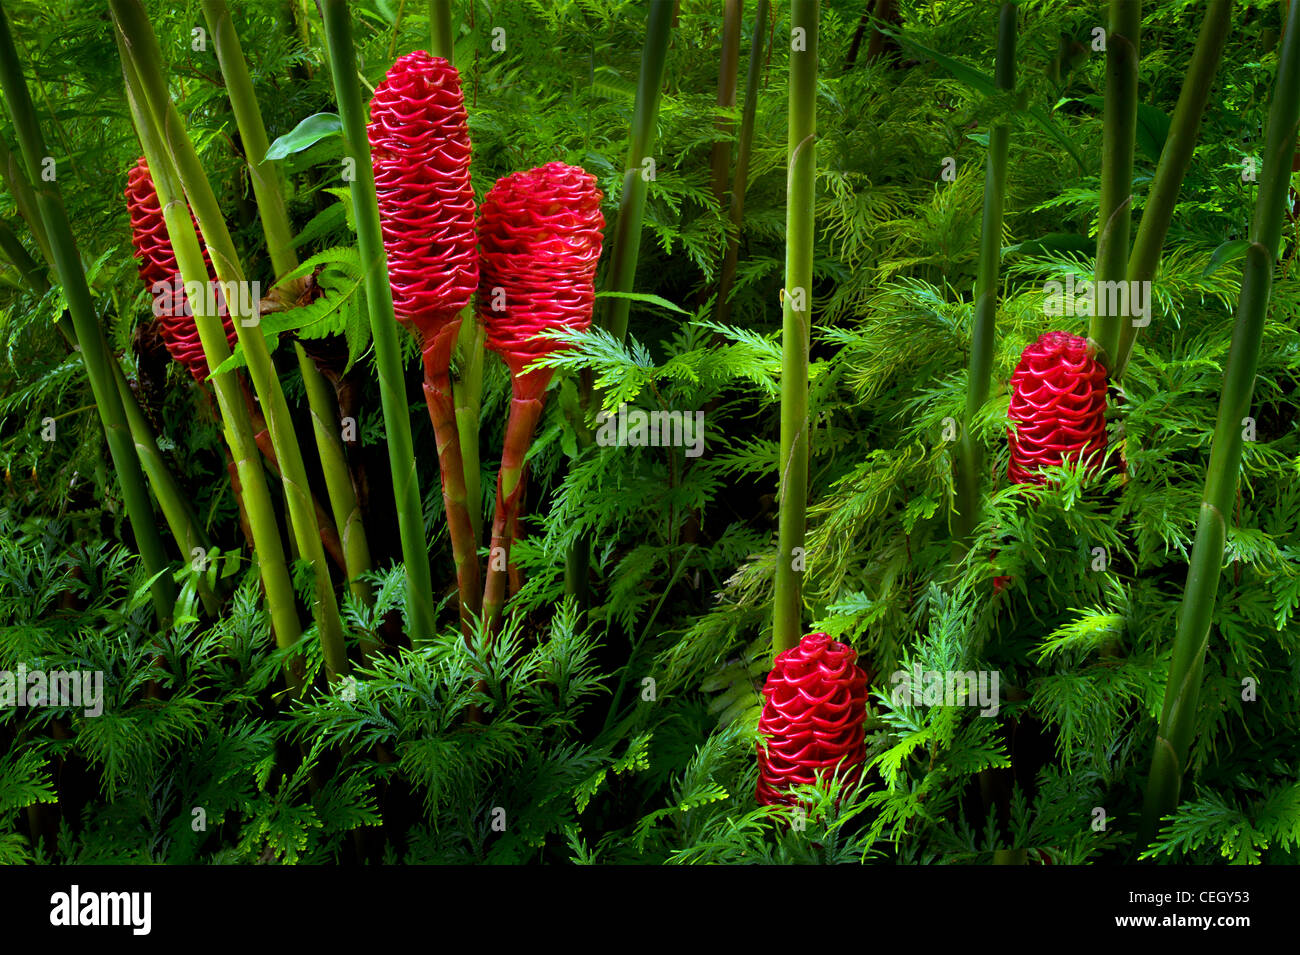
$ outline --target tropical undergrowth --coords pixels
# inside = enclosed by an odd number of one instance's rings
[[[1127,859],[1161,699],[1240,283],[1240,263],[1214,251],[1246,232],[1254,192],[1240,165],[1256,149],[1277,54],[1265,46],[1278,12],[1256,3],[1239,17],[1167,243],[1151,313],[1122,388],[1102,474],[1063,468],[1042,488],[1007,483],[1006,384],[1023,348],[1049,329],[1084,333],[1088,317],[1044,314],[1045,282],[1090,279],[1100,170],[1102,58],[1087,49],[1094,12],[1023,2],[1023,109],[985,94],[962,71],[991,63],[994,19],[981,2],[903,3],[900,47],[880,60],[845,63],[862,4],[827,0],[822,9],[806,625],[853,644],[872,677],[867,773],[854,791],[831,782],[809,794],[802,815],[756,807],[754,752],[761,680],[770,663],[785,178],[785,17],[779,4],[765,61],[732,317],[716,322],[716,284],[730,224],[709,186],[719,23],[712,4],[683,4],[671,47],[630,332],[624,343],[598,330],[573,336],[529,459],[528,510],[514,555],[525,578],[506,631],[490,646],[458,635],[451,560],[412,340],[402,332],[442,634],[419,649],[406,639],[395,519],[340,139],[327,136],[283,159],[299,250],[322,295],[311,304],[265,316],[280,355],[294,336],[331,372],[359,430],[348,452],[376,554],[373,603],[342,598],[354,660],[363,641],[380,648],[345,681],[290,702],[229,484],[213,402],[150,336],[147,295],[137,279],[120,184],[137,155],[106,17],[77,4],[8,4],[67,175],[61,178],[107,335],[220,557],[200,570],[178,561],[182,596],[172,628],[156,628],[79,360],[58,330],[63,301],[3,270],[0,376],[0,667],[103,672],[103,715],[67,708],[0,708],[0,862],[985,862],[1019,852],[1019,861],[1073,863]],[[1185,802],[1151,850],[1159,861],[1292,861],[1300,835],[1299,714],[1294,693],[1300,641],[1300,450],[1296,427],[1300,304],[1293,228],[1265,334],[1242,482],[1217,602]],[[624,0],[474,5],[459,40],[479,196],[500,175],[554,159],[582,165],[598,177],[614,223],[645,12]],[[988,451],[984,515],[967,554],[954,561],[950,523],[955,423],[962,418],[988,122],[1004,114],[1013,123],[993,393],[973,424]],[[195,6],[152,10],[198,147],[252,272],[272,281],[213,54],[192,49]],[[305,47],[274,5],[238,4],[235,13],[272,140],[334,104],[317,25]],[[703,413],[703,448],[585,445],[572,427],[585,374],[602,409]],[[1177,97],[1192,10],[1176,2],[1147,4],[1141,76],[1143,103],[1167,118]],[[913,705],[891,694],[896,672],[997,671],[999,711]],[[423,13],[356,4],[364,77],[373,86],[393,56],[425,45]],[[506,369],[489,358],[483,412],[483,514],[488,514],[509,391]],[[565,594],[564,557],[579,540],[592,542],[590,605]],[[309,430],[301,379],[286,359],[280,373],[306,443]],[[1159,120],[1147,145],[1139,138],[1137,209],[1159,153]],[[311,629],[298,645],[313,673],[322,666]],[[214,615],[195,596],[199,576],[220,595]],[[305,607],[312,584],[301,566],[295,578]]]

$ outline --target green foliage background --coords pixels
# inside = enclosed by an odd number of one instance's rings
[[[148,359],[149,299],[136,274],[122,189],[137,154],[106,10],[78,2],[6,3],[109,339],[160,431],[169,460],[226,557],[215,572],[229,593],[217,619],[187,606],[170,632],[155,632],[82,367],[58,333],[60,289],[36,297],[7,263],[0,270],[0,668],[102,669],[107,686],[103,717],[61,709],[0,709],[0,862],[990,862],[996,850],[1024,850],[1023,861],[1071,863],[1128,859],[1165,678],[1240,280],[1239,262],[1211,260],[1217,246],[1245,235],[1255,195],[1241,164],[1258,152],[1275,64],[1280,4],[1241,3],[1155,285],[1154,318],[1137,343],[1104,482],[1064,470],[1048,489],[1006,483],[1006,384],[1024,346],[1054,327],[1085,335],[1086,319],[1044,315],[1044,282],[1091,276],[1100,162],[1103,58],[1089,48],[1103,3],[1022,2],[1019,85],[1039,119],[964,82],[962,67],[991,72],[996,5],[970,0],[902,1],[902,46],[881,60],[846,63],[863,2],[824,0],[819,93],[807,622],[856,647],[875,678],[866,780],[859,792],[818,791],[803,829],[754,804],[757,691],[769,662],[784,207],[787,10],[778,2],[764,68],[731,323],[712,320],[728,221],[710,189],[721,5],[683,0],[670,51],[637,285],[680,308],[635,301],[626,345],[594,331],[577,337],[561,367],[591,370],[607,404],[706,412],[705,454],[665,448],[579,448],[566,421],[577,374],[562,375],[530,458],[529,515],[517,556],[527,578],[508,634],[488,652],[466,649],[444,604],[445,639],[423,651],[406,643],[380,409],[361,308],[336,136],[282,160],[303,255],[319,254],[328,305],[267,326],[348,354],[362,440],[353,460],[371,476],[368,522],[379,565],[374,607],[345,603],[351,640],[381,640],[388,651],[346,687],[285,710],[277,700],[279,664],[223,467],[220,431],[209,400],[181,369]],[[1153,849],[1161,862],[1294,862],[1300,837],[1300,621],[1300,480],[1297,231],[1291,218],[1266,330],[1239,499],[1222,574],[1186,800]],[[455,3],[478,195],[500,175],[559,159],[598,176],[611,225],[616,217],[646,9],[632,0]],[[985,515],[966,561],[950,566],[951,447],[944,424],[963,409],[987,127],[998,116],[1013,122],[994,392],[975,424],[991,455]],[[179,101],[253,277],[273,279],[213,52],[194,48],[199,4],[150,4]],[[304,47],[274,2],[231,3],[272,140],[334,104],[318,17]],[[1152,117],[1173,111],[1198,20],[1198,3],[1146,3],[1139,92]],[[1001,672],[1000,716],[891,702],[889,674],[913,667]],[[353,5],[363,78],[373,88],[395,56],[427,45],[425,5],[368,0]],[[430,429],[411,362],[412,416],[439,593],[454,590]],[[505,367],[490,357],[482,439],[485,495],[492,493],[509,389]],[[593,540],[594,603],[585,617],[564,597],[563,554],[584,534]],[[1135,165],[1138,213],[1161,143],[1158,117]],[[285,389],[307,422],[298,373],[281,360]],[[6,195],[0,216],[40,256]],[[492,716],[480,726],[461,718],[475,701]],[[57,440],[41,440],[44,418],[56,418]]]

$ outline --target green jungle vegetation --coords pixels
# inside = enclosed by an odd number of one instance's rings
[[[1293,863],[1300,849],[1300,305],[1297,119],[1300,108],[1300,5],[1254,0],[790,0],[181,0],[4,0],[0,47],[0,466],[0,863],[370,863]],[[365,129],[371,100],[398,58],[423,49],[458,69],[478,204],[501,177],[558,161],[594,176],[605,226],[588,326],[552,334],[548,388],[526,422],[513,369],[485,344],[485,293],[467,310],[440,372],[394,307]],[[776,655],[815,631],[851,646],[868,680],[861,761],[770,806],[756,800],[763,686]],[[1104,461],[1065,460],[1028,482],[1009,479],[1011,379],[1025,349],[1053,330],[1086,338],[1106,393]],[[126,188],[139,157],[147,157],[180,275],[232,281],[233,353],[214,310],[192,302],[202,382],[169,354],[154,293],[141,279]],[[898,697],[898,673],[996,673],[996,711]],[[601,428],[618,409],[703,421],[698,441],[611,440]],[[99,707],[16,697],[20,672],[99,674]],[[1084,311],[1058,293],[1106,281],[1146,288],[1147,322]]]

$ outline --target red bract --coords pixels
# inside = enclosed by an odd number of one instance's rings
[[[1040,469],[1083,458],[1097,465],[1106,446],[1106,406],[1107,378],[1105,370],[1090,354],[1086,339],[1058,331],[1044,334],[1024,351],[1012,378],[1012,395],[1008,416],[1018,427],[1008,430],[1011,454],[1008,475],[1013,482],[1044,483]]]
[[[544,391],[549,374],[523,376],[523,370],[530,362],[563,346],[555,340],[539,336],[543,330],[561,328],[586,329],[590,324],[594,301],[594,276],[601,252],[604,219],[600,209],[602,196],[594,177],[578,167],[555,162],[524,172],[515,173],[498,180],[483,201],[479,221],[480,250],[479,309],[486,325],[487,346],[502,356],[515,376],[517,393]]]
[[[125,193],[130,216],[139,274],[154,297],[153,313],[157,318],[164,343],[173,359],[186,366],[197,381],[203,382],[208,376],[208,366],[189,304],[184,295],[176,259],[168,235],[164,218],[146,161],[142,156],[129,173]],[[223,305],[221,312],[228,343],[233,347],[237,334]],[[210,282],[216,279],[207,250],[200,235],[199,240]],[[196,234],[200,231],[194,221]]]
[[[368,134],[396,316],[419,331],[427,344],[454,323],[477,287],[478,271],[475,231],[475,203],[470,176],[470,145],[466,113],[458,71],[444,59],[419,50],[398,58],[372,96]]]
[[[756,796],[761,805],[794,804],[793,785],[814,783],[818,777],[837,773],[848,782],[857,781],[865,755],[865,731],[867,675],[856,663],[857,653],[852,647],[832,640],[823,632],[805,635],[798,645],[779,654],[762,690],[765,700],[758,730],[767,742],[758,746],[759,775]]]

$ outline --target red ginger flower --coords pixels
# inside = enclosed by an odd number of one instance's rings
[[[560,342],[539,336],[543,330],[564,327],[581,330],[590,326],[594,300],[594,276],[601,253],[604,219],[601,210],[602,195],[594,177],[579,167],[554,162],[499,179],[483,200],[479,221],[481,248],[479,280],[479,308],[486,326],[487,346],[502,356],[516,380],[516,391],[535,397],[543,393],[550,374],[523,375],[523,369],[536,359],[563,347]]]
[[[1106,410],[1107,376],[1104,367],[1090,355],[1086,339],[1057,331],[1044,334],[1024,351],[1011,380],[1013,392],[1007,417],[1018,423],[1016,430],[1008,429],[1010,449],[1009,479],[1018,483],[1044,483],[1039,469],[1081,459],[1098,462],[1106,446]]]
[[[837,773],[848,782],[856,781],[865,760],[866,673],[856,665],[857,652],[848,645],[831,640],[824,632],[805,635],[798,645],[779,654],[762,690],[765,700],[758,728],[767,744],[759,743],[757,799],[761,805],[793,804],[792,786],[815,783],[817,777]]]
[[[186,366],[197,381],[203,382],[208,376],[208,366],[192,313],[180,282],[179,271],[155,188],[145,159],[141,157],[129,173],[125,193],[132,227],[134,248],[140,276],[154,296],[154,311],[164,343],[173,359]],[[237,336],[225,306],[220,309],[228,343],[232,348]],[[215,274],[206,248],[200,234],[199,239],[210,281],[215,281]],[[200,230],[191,213],[196,233]]]
[[[372,96],[368,134],[396,316],[422,334],[427,348],[435,338],[444,337],[448,354],[460,311],[468,304],[479,279],[475,230],[475,200],[470,177],[471,151],[465,106],[458,71],[444,59],[418,50],[398,58]]]

